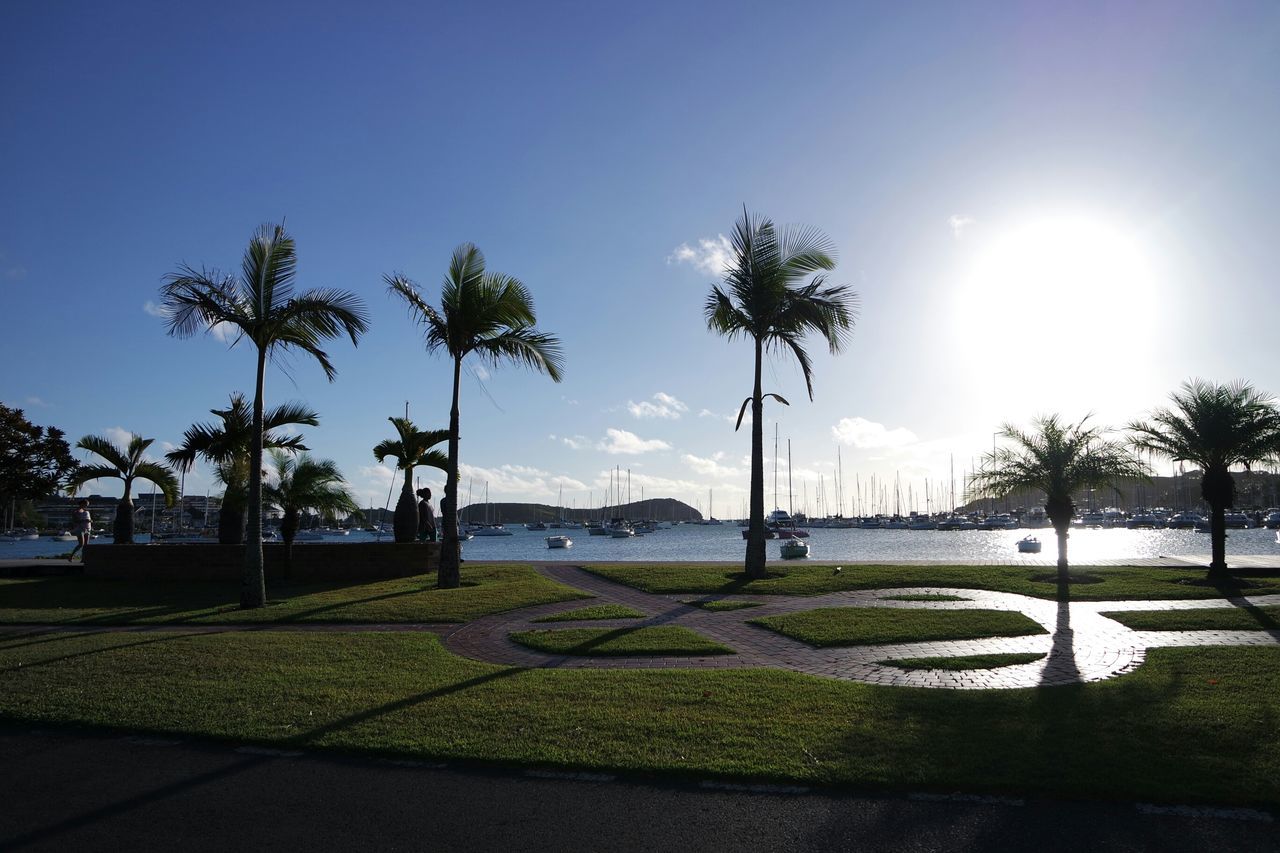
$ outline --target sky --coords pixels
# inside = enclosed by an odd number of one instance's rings
[[[1274,145],[1280,131],[1280,7],[1273,3],[384,3],[52,3],[9,0],[0,11],[0,401],[70,435],[150,436],[157,458],[234,391],[253,392],[254,351],[213,336],[170,338],[156,306],[163,277],[183,264],[234,270],[258,225],[283,221],[297,242],[300,287],[348,288],[365,300],[372,326],[362,341],[328,346],[339,376],[331,385],[314,362],[290,356],[268,369],[266,403],[300,400],[321,413],[321,427],[303,430],[313,453],[338,461],[361,505],[385,505],[393,473],[370,452],[405,408],[422,428],[447,427],[451,372],[386,288],[383,275],[403,272],[435,303],[454,246],[477,243],[492,269],[520,278],[534,295],[539,329],[560,337],[566,358],[562,383],[517,367],[468,364],[461,393],[462,499],[599,505],[616,469],[634,498],[674,497],[724,518],[745,513],[750,435],[732,423],[751,386],[751,345],[708,332],[702,309],[741,209],[823,230],[838,249],[831,280],[858,292],[859,321],[841,354],[812,339],[814,400],[792,359],[769,361],[764,384],[792,405],[766,405],[766,504],[773,504],[773,435],[779,435],[779,504],[787,508],[787,444],[796,510],[848,513],[936,508],[985,450],[1001,427],[1053,412],[1118,427],[1159,405],[1186,379],[1243,380],[1280,393],[1280,355],[1273,314],[1280,187]],[[186,476],[187,494],[218,490],[201,466]],[[425,469],[418,480],[439,490],[443,474]],[[89,491],[119,495],[119,483],[101,482]]]

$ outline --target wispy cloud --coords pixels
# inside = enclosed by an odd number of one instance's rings
[[[584,491],[589,487],[577,479],[563,475],[553,475],[547,471],[528,466],[506,464],[495,467],[479,467],[463,463],[459,465],[460,476],[482,487],[487,486],[491,500],[496,496],[513,496],[525,500],[556,496],[561,488],[577,491]],[[483,499],[482,495],[473,495],[473,500]]]
[[[962,237],[964,230],[973,225],[977,224],[977,220],[970,216],[959,214],[954,214],[949,217],[948,222],[953,232],[954,237],[958,239]]]
[[[675,263],[688,263],[701,272],[718,277],[724,273],[732,259],[732,247],[728,238],[719,233],[715,238],[703,238],[699,240],[696,247],[683,243],[674,249],[667,259],[668,264]]]
[[[548,437],[553,441],[557,441],[574,450],[580,450],[585,449],[591,446],[591,441],[585,436],[580,435],[570,436],[559,436],[552,434]]]
[[[24,401],[26,405],[33,406],[39,408],[47,408],[51,405],[38,396],[27,396]]]
[[[605,440],[598,444],[597,448],[610,454],[619,455],[638,455],[654,451],[671,449],[667,442],[658,439],[646,440],[628,431],[608,427]]]
[[[154,317],[163,318],[168,318],[169,313],[164,307],[153,301],[147,300],[141,308],[147,314]]]
[[[650,418],[679,419],[683,413],[688,411],[688,406],[676,398],[663,392],[654,393],[652,401],[646,400],[638,403],[628,400],[627,405],[628,411],[636,418]]]
[[[864,449],[901,447],[918,442],[915,434],[904,428],[889,429],[882,424],[859,417],[841,419],[831,430],[836,440],[850,446]]]
[[[488,381],[491,377],[490,373],[482,364],[474,364],[469,367],[479,381]]]
[[[726,479],[736,477],[741,477],[743,473],[740,469],[720,464],[725,455],[721,452],[715,454],[710,458],[699,457],[692,454],[684,454],[680,457],[682,462],[697,474],[718,479]]]

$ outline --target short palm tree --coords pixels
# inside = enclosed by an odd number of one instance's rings
[[[233,391],[228,408],[210,410],[221,422],[213,424],[205,423],[195,424],[186,430],[183,442],[178,448],[166,454],[165,458],[174,469],[183,472],[191,470],[197,458],[202,458],[214,466],[225,487],[219,521],[219,543],[224,544],[243,544],[247,505],[247,482],[252,440],[252,411],[244,395]],[[278,430],[291,425],[318,426],[318,414],[297,403],[286,403],[264,412],[263,425],[264,429],[263,444],[265,449],[275,448],[292,451],[307,451],[301,436],[276,434]]]
[[[812,366],[802,340],[812,331],[824,337],[832,354],[839,353],[856,319],[857,296],[845,286],[828,286],[822,273],[806,281],[810,274],[835,268],[834,249],[827,237],[814,228],[786,228],[779,237],[771,220],[744,212],[735,226],[732,239],[733,257],[720,285],[714,285],[703,310],[710,329],[732,340],[740,336],[751,341],[754,348],[754,381],[752,394],[742,403],[735,428],[739,428],[749,403],[752,416],[752,436],[749,527],[744,572],[753,579],[766,576],[763,457],[763,399],[768,395],[788,406],[784,397],[762,391],[762,364],[766,352],[790,352],[799,363],[809,395],[813,399]]]
[[[352,293],[322,288],[295,295],[293,286],[297,264],[294,240],[281,225],[263,225],[250,241],[243,258],[239,277],[182,265],[161,288],[161,305],[167,314],[169,334],[185,338],[221,325],[231,327],[238,334],[231,345],[243,338],[250,340],[257,350],[256,378],[251,430],[248,493],[249,515],[241,604],[243,608],[261,607],[266,603],[261,537],[265,367],[269,356],[294,347],[315,358],[331,382],[337,373],[321,343],[347,334],[354,346],[369,324],[362,302]]]
[[[331,460],[316,459],[305,453],[296,456],[283,450],[272,448],[269,452],[272,460],[275,476],[274,481],[264,484],[264,503],[282,512],[281,534],[285,547],[285,576],[289,576],[292,565],[292,546],[298,527],[301,513],[310,510],[324,515],[349,514],[360,511],[335,463]]]
[[[143,455],[154,441],[132,433],[127,446],[122,449],[105,437],[90,435],[80,439],[75,445],[100,457],[105,464],[80,466],[68,483],[68,490],[73,496],[83,484],[98,479],[118,479],[124,482],[124,492],[118,504],[113,529],[114,544],[132,544],[134,540],[134,519],[131,493],[134,481],[141,480],[153,483],[161,490],[167,507],[172,506],[178,497],[178,481],[170,469],[159,463],[146,460]]]
[[[407,418],[389,417],[399,437],[382,441],[372,449],[375,457],[380,464],[388,457],[394,457],[397,461],[396,467],[403,477],[402,490],[393,516],[394,542],[415,542],[418,525],[418,514],[413,485],[413,472],[416,467],[429,466],[448,472],[448,456],[433,447],[449,438],[448,430],[421,431]]]
[[[562,374],[562,354],[558,338],[535,330],[536,319],[531,293],[519,280],[497,272],[486,272],[484,256],[474,244],[464,244],[455,249],[442,289],[439,311],[425,301],[412,281],[398,274],[384,277],[391,290],[406,301],[411,317],[425,328],[425,341],[428,352],[444,351],[454,361],[445,494],[441,504],[443,534],[438,587],[455,589],[460,584],[457,492],[459,463],[459,394],[463,359],[473,354],[493,367],[506,360],[532,368],[559,382]]]
[[[1210,506],[1211,558],[1209,576],[1220,577],[1227,573],[1225,511],[1235,505],[1235,483],[1230,468],[1275,459],[1280,453],[1280,413],[1273,399],[1242,381],[1221,385],[1196,379],[1185,382],[1180,391],[1172,393],[1173,408],[1157,408],[1146,419],[1129,424],[1132,445],[1135,449],[1198,465],[1203,472],[1201,495]]]
[[[1015,492],[1044,492],[1044,510],[1058,537],[1058,572],[1065,580],[1067,571],[1067,537],[1077,508],[1072,497],[1082,489],[1106,486],[1122,480],[1144,479],[1147,475],[1146,466],[1121,442],[1107,439],[1105,429],[1088,425],[1089,415],[1074,424],[1064,423],[1058,414],[1035,418],[1032,432],[1025,432],[1009,423],[1000,428],[1000,436],[1014,445],[997,449],[983,456],[981,466],[969,482],[969,496],[1002,498]]]

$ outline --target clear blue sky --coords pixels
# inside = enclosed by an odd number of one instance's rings
[[[715,247],[744,204],[777,220],[820,226],[840,248],[835,280],[861,293],[861,320],[846,352],[831,359],[815,341],[815,403],[788,360],[766,370],[767,385],[794,403],[768,409],[766,429],[792,441],[797,493],[828,489],[840,446],[847,485],[901,475],[904,493],[967,467],[1001,424],[1052,411],[1119,424],[1162,402],[1183,378],[1244,379],[1280,392],[1274,305],[1280,189],[1275,143],[1280,134],[1280,9],[1273,3],[788,4],[734,3],[288,4],[48,3],[13,0],[0,9],[0,285],[3,289],[0,400],[78,436],[132,430],[170,444],[234,390],[252,391],[253,352],[211,339],[173,340],[148,310],[163,276],[182,263],[234,268],[255,226],[284,217],[298,242],[301,286],[348,287],[367,300],[373,328],[358,348],[335,342],[336,384],[303,359],[268,374],[268,402],[304,400],[323,415],[306,439],[317,454],[338,460],[363,503],[385,501],[388,478],[369,452],[407,402],[420,425],[446,425],[450,374],[385,290],[381,275],[398,270],[417,280],[434,301],[453,246],[469,240],[534,292],[541,327],[563,338],[568,370],[562,385],[515,368],[468,376],[463,391],[463,483],[506,500],[597,502],[615,464],[632,471],[632,496],[673,496],[735,516],[744,504],[749,438],[727,420],[750,390],[750,348],[709,334],[700,310],[715,269]],[[209,475],[188,477],[188,492],[203,492]]]

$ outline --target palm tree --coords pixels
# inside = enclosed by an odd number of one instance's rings
[[[1280,413],[1273,399],[1242,381],[1221,385],[1195,379],[1183,383],[1181,391],[1172,393],[1173,408],[1156,408],[1146,420],[1129,423],[1132,445],[1135,449],[1198,465],[1203,473],[1200,493],[1210,507],[1211,558],[1209,577],[1221,577],[1227,574],[1225,510],[1234,506],[1235,484],[1230,469],[1234,466],[1248,467],[1257,462],[1274,459],[1280,452]]]
[[[252,412],[244,395],[239,392],[231,392],[229,408],[209,410],[222,421],[216,424],[196,424],[186,430],[182,445],[165,455],[166,460],[179,472],[189,471],[199,456],[213,465],[225,488],[219,520],[219,543],[224,544],[243,544],[247,505],[248,472],[252,440]],[[318,426],[318,414],[297,403],[286,403],[264,412],[264,449],[277,448],[292,451],[308,451],[299,435],[279,435],[274,432],[288,425]]]
[[[484,256],[477,247],[468,243],[455,248],[442,289],[439,311],[425,301],[412,281],[398,274],[384,277],[392,292],[401,296],[408,305],[410,316],[425,328],[425,341],[428,352],[445,351],[454,363],[445,494],[441,504],[443,530],[438,587],[455,588],[460,585],[457,492],[459,464],[459,394],[462,362],[471,353],[495,367],[504,360],[531,367],[559,382],[562,374],[562,354],[558,338],[535,330],[536,321],[531,292],[517,279],[497,272],[486,272]]]
[[[450,433],[446,430],[420,431],[408,418],[390,417],[390,421],[396,429],[399,438],[384,440],[373,448],[374,457],[380,463],[390,456],[397,460],[397,470],[403,474],[403,487],[393,516],[394,542],[415,542],[418,526],[418,514],[413,487],[413,469],[419,466],[429,466],[448,472],[448,457],[432,446],[448,439]]]
[[[749,403],[752,416],[752,438],[750,516],[745,564],[746,576],[759,579],[766,575],[763,461],[763,400],[767,395],[789,406],[783,396],[762,392],[761,374],[765,352],[790,352],[799,363],[811,401],[813,397],[812,364],[802,344],[805,334],[815,331],[825,339],[832,354],[839,353],[856,319],[857,296],[845,286],[828,286],[822,273],[805,282],[810,273],[834,269],[833,246],[823,233],[807,227],[785,229],[779,238],[770,219],[751,215],[744,209],[742,217],[735,225],[732,240],[733,257],[720,285],[713,285],[703,310],[710,329],[733,340],[742,335],[754,344],[754,382],[752,395],[742,402],[735,430],[739,429]]]
[[[1061,579],[1066,580],[1068,568],[1068,540],[1070,524],[1075,512],[1073,495],[1083,488],[1104,486],[1126,479],[1142,479],[1147,476],[1145,466],[1131,454],[1123,442],[1106,439],[1103,428],[1087,425],[1090,415],[1073,424],[1063,423],[1058,413],[1034,419],[1032,432],[1025,432],[1010,424],[1003,425],[999,435],[1014,445],[997,449],[982,458],[981,467],[970,480],[969,490],[972,497],[1004,497],[1012,493],[1037,490],[1045,494],[1045,511],[1057,535],[1058,553],[1057,565]]]
[[[85,436],[77,442],[76,447],[94,453],[107,464],[81,466],[68,481],[68,491],[73,497],[81,486],[95,479],[121,479],[124,485],[123,494],[118,504],[113,529],[114,544],[132,544],[134,535],[133,507],[131,494],[133,483],[137,480],[149,481],[161,489],[167,507],[172,506],[178,496],[178,482],[172,471],[163,465],[143,459],[145,452],[154,441],[131,433],[127,446],[122,449],[106,438],[93,435]]]
[[[295,243],[281,225],[263,225],[250,241],[243,258],[239,277],[182,265],[161,287],[161,304],[166,312],[169,334],[184,338],[221,326],[231,328],[237,333],[232,345],[247,337],[257,349],[256,375],[248,479],[249,520],[241,598],[241,608],[258,608],[266,603],[261,537],[265,367],[268,358],[283,349],[297,348],[315,358],[331,382],[337,373],[320,343],[346,334],[355,346],[369,324],[362,302],[350,292],[327,289],[311,290],[295,296],[293,284],[296,273]]]
[[[281,533],[285,547],[285,577],[289,576],[292,565],[292,545],[298,528],[300,512],[313,510],[323,515],[360,512],[334,461],[315,459],[305,452],[297,456],[273,447],[270,452],[276,477],[273,483],[264,484],[264,502],[282,512]]]

